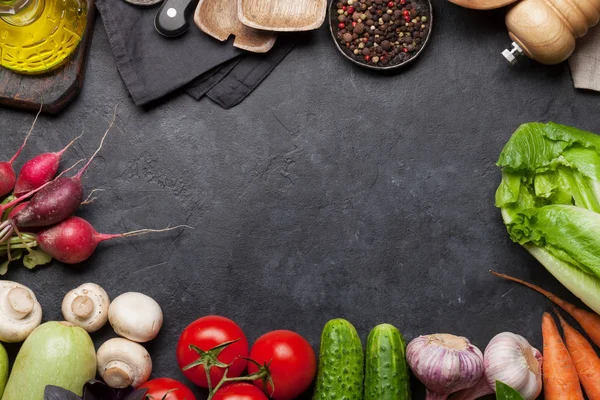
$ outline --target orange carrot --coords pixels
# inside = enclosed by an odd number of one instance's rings
[[[576,330],[567,323],[562,317],[559,312],[555,310],[563,329],[566,345],[576,368],[580,381],[584,388],[589,400],[600,400],[600,359],[589,342]]]
[[[543,378],[544,396],[545,400],[571,400],[584,399],[576,369],[569,353],[560,335],[557,327],[551,315],[547,312],[543,314],[542,324],[543,346]]]
[[[516,278],[492,271],[489,271],[494,275],[526,286],[540,293],[571,315],[580,325],[596,346],[600,347],[600,315],[578,308],[551,293],[537,286]]]

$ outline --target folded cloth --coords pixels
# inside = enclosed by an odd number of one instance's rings
[[[575,88],[592,90],[596,91],[600,91],[600,24],[590,30],[586,35],[577,41],[577,48],[573,54],[569,59],[569,64]]]
[[[280,35],[274,47],[267,54],[256,54],[250,53],[225,65],[215,73],[206,78],[206,74],[196,80],[186,89],[187,93],[198,100],[205,95],[225,109],[229,109],[235,106],[245,99],[274,69],[287,55],[295,46],[296,42],[300,40],[298,36],[287,35]]]
[[[102,18],[116,61],[119,72],[136,105],[143,105],[162,97],[188,84],[199,76],[244,53],[227,42],[223,43],[203,33],[194,25],[182,36],[175,38],[165,38],[154,29],[154,19],[159,7],[150,8],[135,6],[120,0],[96,0],[96,6]]]
[[[194,98],[194,99],[199,100],[205,96],[207,92],[211,90],[215,86],[241,62],[243,56],[240,56],[217,67],[210,71],[209,71],[193,81],[186,87],[186,92]]]

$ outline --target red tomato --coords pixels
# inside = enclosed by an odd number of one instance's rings
[[[234,322],[227,318],[219,316],[206,316],[195,321],[185,328],[180,337],[177,346],[177,361],[181,369],[199,359],[200,355],[188,346],[193,345],[205,351],[211,350],[217,346],[230,341],[238,340],[222,350],[216,359],[220,362],[231,365],[228,372],[228,377],[239,377],[245,369],[247,362],[244,358],[248,357],[248,342],[241,328]],[[203,365],[199,365],[183,372],[185,376],[198,386],[209,388]],[[210,369],[210,375],[212,386],[216,386],[223,377],[225,369],[214,366]]]
[[[196,400],[196,398],[190,389],[181,383],[173,379],[167,378],[159,378],[148,381],[139,387],[141,389],[148,389],[146,396],[154,400]]]
[[[246,383],[234,383],[218,390],[214,395],[213,400],[269,400],[262,391],[256,387],[250,384]]]
[[[260,337],[251,348],[250,358],[262,365],[270,362],[270,370],[274,388],[264,388],[263,381],[255,381],[254,384],[261,389],[266,389],[266,393],[276,400],[291,400],[301,395],[311,385],[316,373],[316,357],[313,349],[306,339],[294,332],[283,330],[270,332]],[[251,374],[257,372],[259,367],[249,362],[247,371]]]

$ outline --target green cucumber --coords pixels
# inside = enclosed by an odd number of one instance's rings
[[[44,398],[44,390],[47,385],[53,385],[72,391],[81,397],[84,383],[94,378],[96,374],[96,355],[93,343],[88,333],[79,327],[67,322],[47,322],[36,328],[24,342],[17,356],[3,395],[2,400],[40,400]]]
[[[407,400],[411,399],[409,368],[405,357],[406,343],[399,331],[394,326],[387,324],[381,324],[372,329],[368,337],[366,351],[365,381],[364,400]]]
[[[364,357],[362,343],[356,330],[350,322],[342,319],[333,319],[326,324],[322,333],[320,350],[319,369],[315,392],[312,400],[362,400],[364,375]]]
[[[0,345],[0,398],[1,398],[8,379],[9,371],[9,362],[7,353],[1,343]]]

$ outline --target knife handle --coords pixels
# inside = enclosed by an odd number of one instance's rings
[[[157,12],[155,19],[155,27],[158,32],[164,36],[171,37],[176,37],[181,35],[189,29],[189,24],[187,20],[198,0],[166,0]]]

